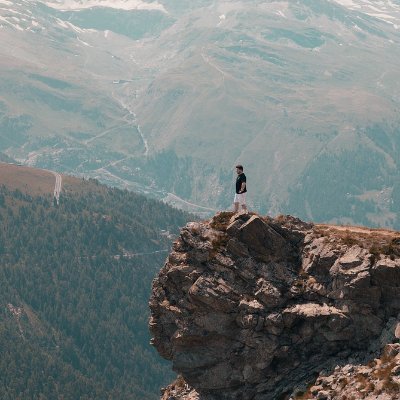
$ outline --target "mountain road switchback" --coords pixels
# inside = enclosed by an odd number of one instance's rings
[[[55,183],[54,192],[54,197],[56,201],[57,205],[59,205],[60,194],[62,189],[62,178],[61,174],[58,173],[53,171],[48,171],[50,172],[54,175],[56,179]]]

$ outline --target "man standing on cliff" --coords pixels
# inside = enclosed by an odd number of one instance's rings
[[[239,210],[239,206],[240,204],[243,210],[247,210],[246,201],[246,194],[247,190],[246,181],[246,177],[243,171],[243,166],[241,165],[237,165],[236,168],[237,176],[238,174],[236,181],[236,191],[234,199],[234,211],[236,214]]]

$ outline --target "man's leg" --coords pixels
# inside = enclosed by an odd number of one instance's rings
[[[246,193],[242,193],[241,197],[240,201],[241,199],[241,206],[243,211],[247,211],[246,198]]]
[[[236,214],[239,210],[239,203],[238,202],[234,202],[234,211]]]

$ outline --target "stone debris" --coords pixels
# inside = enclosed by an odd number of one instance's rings
[[[371,360],[367,365],[345,365],[341,367],[337,366],[331,375],[320,374],[314,385],[310,387],[306,393],[300,396],[294,396],[293,399],[299,398],[304,399],[318,399],[323,398],[329,400],[356,399],[362,399],[398,400],[400,397],[400,343],[386,345],[380,358]]]

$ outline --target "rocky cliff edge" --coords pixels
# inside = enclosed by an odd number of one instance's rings
[[[308,224],[289,216],[274,219],[248,214],[224,213],[217,214],[211,221],[191,223],[183,228],[165,265],[154,282],[150,304],[151,312],[150,329],[153,336],[152,342],[162,357],[172,361],[173,368],[179,375],[178,379],[163,391],[162,399],[191,400],[260,400],[294,398],[343,399],[400,399],[400,360],[398,340],[400,325],[397,321],[400,310],[400,232]]]

